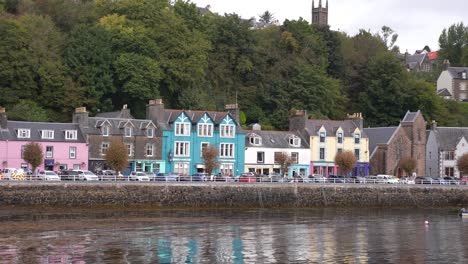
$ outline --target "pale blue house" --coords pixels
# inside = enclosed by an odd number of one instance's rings
[[[178,173],[182,175],[192,175],[197,172],[204,172],[205,168],[204,161],[202,157],[202,150],[208,146],[215,146],[218,150],[218,159],[221,166],[213,172],[213,174],[224,173],[222,174],[236,176],[243,172],[244,168],[245,142],[245,134],[239,126],[239,113],[237,105],[226,105],[226,112],[180,110],[165,109],[161,99],[156,100],[151,100],[147,106],[147,118],[151,120],[163,131],[162,156],[165,161],[165,173]]]

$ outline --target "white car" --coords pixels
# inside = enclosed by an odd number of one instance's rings
[[[398,178],[394,177],[396,176],[388,175],[377,175],[377,179],[383,183],[392,184],[398,184],[399,182]]]
[[[3,170],[3,178],[6,180],[18,180],[18,176],[16,175],[20,175],[22,177],[24,177],[26,174],[23,169],[7,168]]]
[[[41,171],[38,176],[39,178],[39,179],[47,181],[59,181],[61,180],[59,176],[54,172],[53,171],[49,171],[45,170],[47,171]]]
[[[134,181],[150,181],[150,179],[146,173],[144,172],[138,172],[134,171],[133,173],[132,171],[129,177],[129,180]]]
[[[95,174],[87,170],[73,170],[73,172],[76,172],[79,180],[92,181],[98,181],[99,179]]]

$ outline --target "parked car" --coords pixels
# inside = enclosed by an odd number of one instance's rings
[[[157,175],[156,174],[155,180],[158,181],[162,181],[171,182],[180,181],[180,177],[182,177],[178,174],[172,173],[169,174],[161,173]]]
[[[235,181],[234,177],[226,175],[220,174],[218,174],[214,179],[215,181],[220,182],[233,182]]]
[[[454,177],[447,176],[443,178],[448,184],[457,185],[461,184],[460,183],[458,178]]]
[[[254,173],[250,172],[246,172],[248,173],[243,173],[239,176],[237,177],[236,181],[241,182],[256,182],[256,178]]]
[[[284,177],[279,174],[275,173],[276,174],[271,174],[267,176],[269,177],[271,182],[284,182]]]
[[[209,173],[204,173],[198,172],[200,173],[196,173],[191,176],[192,177],[187,177],[188,180],[193,181],[205,181],[209,179],[210,175],[207,174]],[[184,177],[183,179],[185,179]],[[182,181],[182,178],[181,179]]]
[[[415,184],[415,179],[412,177],[404,176],[400,178],[399,181],[402,184]]]
[[[439,177],[435,177],[431,179],[433,179],[432,185],[433,184],[439,184],[443,185],[448,184],[450,183],[448,182],[443,178]]]
[[[419,176],[417,178],[416,176],[415,183],[418,184],[432,184],[433,180],[433,179],[429,177]]]
[[[86,170],[73,170],[77,175],[78,176],[78,180],[91,181],[98,181],[99,179],[95,174],[90,171]]]
[[[366,178],[362,176],[352,176],[348,178],[345,180],[349,183],[366,183]]]
[[[328,177],[328,182],[333,183],[345,183],[345,179],[344,176],[330,175]]]
[[[271,182],[271,178],[267,175],[261,174],[262,175],[257,175],[256,180],[257,178],[257,182]]]
[[[301,183],[305,182],[305,180],[301,175],[295,174],[296,175],[291,175],[293,176],[289,177],[290,182]]]
[[[377,180],[381,181],[381,183],[392,184],[397,184],[399,183],[399,179],[392,175],[388,175],[380,174],[378,175],[377,176]]]
[[[328,182],[328,179],[322,175],[318,174],[313,174],[315,175],[309,175],[309,179],[313,182],[318,183],[324,183]]]
[[[3,171],[3,178],[6,180],[15,180],[15,178],[13,176],[19,173],[23,173],[24,175],[24,171],[22,169],[10,168],[5,168]]]
[[[462,177],[461,179],[460,177],[459,184],[462,185],[468,185],[468,177]]]
[[[98,179],[102,181],[111,180],[117,180],[118,176],[116,172],[113,170],[103,170],[98,173],[97,172]]]
[[[141,171],[134,171],[130,173],[129,178],[130,181],[148,181],[150,180],[146,173]]]
[[[59,176],[53,171],[45,170],[47,171],[40,171],[38,175],[38,179],[48,181],[59,181],[61,180]]]

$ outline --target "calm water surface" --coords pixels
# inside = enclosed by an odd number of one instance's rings
[[[3,208],[0,212],[0,263],[468,263],[468,223],[456,216],[456,211],[448,209],[426,210],[402,209],[355,209],[257,210],[228,210],[206,211],[176,210],[165,211],[145,210],[56,210],[52,211]],[[425,219],[429,221],[429,225],[424,224]]]

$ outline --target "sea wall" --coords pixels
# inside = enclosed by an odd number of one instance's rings
[[[230,184],[208,183],[195,184],[127,183],[34,183],[0,182],[0,206],[46,206],[69,207],[107,206],[112,207],[132,207],[139,206],[161,208],[275,208],[279,207],[298,208],[331,207],[427,207],[466,206],[468,202],[468,187],[463,186],[426,186],[412,185],[404,186],[382,185],[325,185],[303,184]]]

